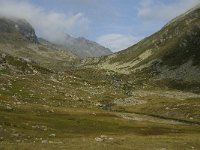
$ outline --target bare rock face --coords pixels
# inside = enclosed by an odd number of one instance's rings
[[[25,20],[21,19],[9,18],[4,18],[0,17],[0,38],[13,38],[15,40],[16,38],[19,39],[28,41],[34,43],[38,43],[38,41],[37,37],[35,33],[35,31],[31,25]]]

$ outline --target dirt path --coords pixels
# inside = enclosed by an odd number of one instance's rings
[[[117,114],[118,116],[124,118],[122,119],[137,121],[142,121],[140,122],[145,121],[154,122],[158,123],[169,124],[190,124],[188,123],[187,123],[171,119],[164,119],[156,117],[145,115],[133,113],[121,113]]]

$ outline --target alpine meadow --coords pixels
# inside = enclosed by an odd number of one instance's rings
[[[110,8],[106,1],[99,2],[90,0],[68,0],[64,1],[44,0],[40,1],[36,0],[25,1],[21,0],[14,0],[8,1],[0,0],[0,47],[0,150],[122,150],[200,150],[200,4],[200,0],[193,0],[196,4],[189,8],[180,9],[182,14],[174,15],[173,19],[160,28],[155,27],[156,32],[150,35],[151,28],[156,25],[156,21],[152,18],[153,26],[148,24],[148,19],[139,15],[135,19],[139,21],[144,20],[145,28],[150,28],[148,34],[142,24],[137,26],[136,30],[145,32],[138,41],[126,40],[130,35],[112,37],[117,34],[108,35],[106,39],[95,37],[101,33],[109,34],[113,30],[125,30],[127,27],[120,27],[120,22],[111,17],[106,19],[104,15],[106,10],[120,18],[125,3],[131,5],[135,3],[135,10],[139,10],[139,2],[129,0],[120,2],[120,6],[116,4],[119,0],[110,0],[108,4],[113,3],[113,7]],[[152,0],[142,0],[145,7],[155,5],[164,9],[160,12],[164,12],[166,7],[174,4],[176,9],[183,8],[183,4],[189,2],[177,0],[171,2]],[[35,14],[47,15],[46,9],[52,10],[43,22],[41,17],[37,19]],[[86,13],[73,16],[77,12],[76,8]],[[65,6],[71,11],[70,15],[65,15]],[[114,42],[119,45],[121,43],[117,50],[111,46]],[[25,9],[27,13],[16,13],[13,9],[21,12]],[[114,14],[113,10],[116,5],[118,13]],[[130,14],[132,7],[126,7]],[[158,15],[159,11],[156,9],[154,15]],[[122,21],[127,22],[124,14]],[[123,50],[119,50],[127,43],[128,43]],[[70,28],[75,21],[74,29]],[[65,22],[68,16],[72,18]],[[39,7],[31,10],[32,6]],[[48,20],[51,25],[47,27]],[[151,11],[146,11],[149,16]],[[119,23],[116,27],[113,23]]]

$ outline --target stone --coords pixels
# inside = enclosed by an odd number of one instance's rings
[[[48,140],[42,140],[41,143],[43,144],[47,144],[48,142]]]
[[[21,102],[16,102],[17,105],[21,105]]]
[[[4,91],[7,89],[3,87],[0,89]]]
[[[57,135],[53,134],[48,135],[51,137],[55,137]]]
[[[6,106],[7,111],[8,110],[12,110],[13,108],[10,106]]]
[[[49,141],[49,144],[53,144],[54,142],[53,141]]]
[[[95,140],[97,142],[103,142],[103,139],[99,137],[96,137]]]
[[[19,134],[17,133],[13,134],[10,135],[13,137],[19,137]]]
[[[22,141],[20,140],[16,140],[17,143],[20,143]]]

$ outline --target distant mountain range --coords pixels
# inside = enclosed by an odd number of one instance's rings
[[[39,40],[35,33],[35,31],[33,27],[25,20],[16,18],[5,18],[1,17],[0,20],[0,43],[4,42],[6,43],[11,42],[11,43],[19,41],[25,41],[29,43],[39,44]],[[82,37],[76,38],[71,37],[70,35],[66,34],[66,35],[65,39],[61,40],[65,42],[53,44],[49,42],[47,43],[54,46],[54,48],[57,47],[61,48],[67,52],[67,53],[71,53],[81,58],[92,57],[97,57],[112,54],[111,50],[102,46],[95,42],[93,42]]]
[[[66,34],[66,39],[63,40],[66,41],[62,44],[54,44],[44,39],[40,38],[36,36],[34,28],[27,21],[23,19],[14,18],[10,18],[0,17],[0,53],[6,53],[15,57],[21,57],[29,59],[34,61],[40,64],[41,66],[50,68],[55,69],[66,67],[71,65],[75,63],[82,58],[90,57],[94,57],[107,55],[113,53],[109,49],[105,48],[94,42],[88,40],[84,38],[74,38]]]
[[[79,60],[79,57],[75,55],[70,51],[65,48],[54,45],[48,42],[46,42],[46,43],[42,41],[36,36],[34,28],[25,20],[21,19],[11,18],[0,18],[0,54],[4,54],[9,55],[13,57],[23,58],[24,60],[28,60],[36,62],[39,65],[46,68],[51,69],[61,70],[65,70],[65,68],[72,65],[75,61]]]
[[[109,49],[102,46],[95,42],[89,40],[83,37],[81,37],[75,38],[67,34],[66,35],[64,41],[64,42],[58,44],[68,49],[73,53],[82,58],[93,57],[98,57],[112,54],[112,51]]]

